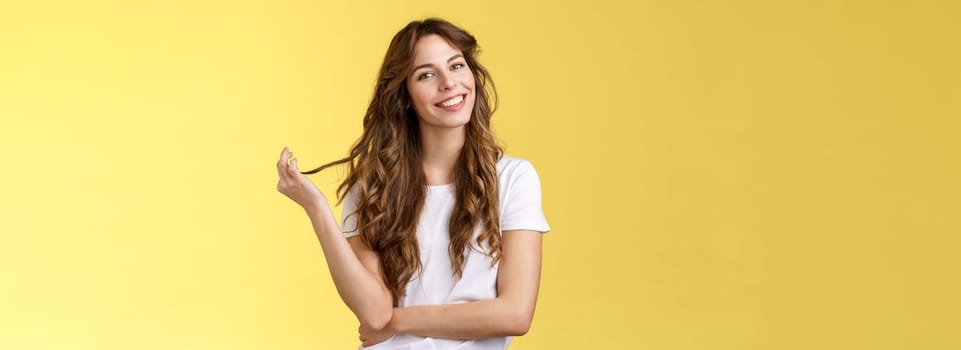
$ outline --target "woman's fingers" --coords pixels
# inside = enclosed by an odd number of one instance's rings
[[[287,147],[284,147],[284,150],[280,154],[280,160],[277,161],[277,172],[280,177],[281,182],[286,182],[288,177],[287,166]]]
[[[277,166],[279,173],[280,171],[282,176],[283,174],[283,170],[285,170],[287,164],[286,159],[287,154],[288,150],[286,146],[282,151],[280,157],[279,161],[277,162]]]
[[[296,158],[292,158],[289,164],[289,168],[292,176],[296,177],[296,176],[300,174],[299,169],[297,165],[297,160]]]
[[[296,158],[293,158],[293,154],[286,146],[281,153],[281,157],[277,164],[278,170],[280,177],[280,184],[287,185],[295,184],[300,182],[300,173]]]
[[[277,168],[279,176],[280,177],[278,186],[284,185],[285,186],[292,182],[293,180],[289,170],[288,161],[291,153],[286,146],[282,151],[280,159],[277,164]]]

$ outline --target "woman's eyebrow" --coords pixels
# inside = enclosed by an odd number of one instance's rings
[[[427,63],[418,66],[414,68],[411,72],[414,72],[418,70],[419,69],[427,67],[434,66],[432,63]],[[459,57],[464,57],[460,54],[455,54],[455,55],[451,57],[446,61],[449,62]]]

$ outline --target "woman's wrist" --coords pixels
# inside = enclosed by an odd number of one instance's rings
[[[324,203],[316,203],[318,204],[303,207],[308,216],[312,219],[327,216],[332,214],[330,207]]]
[[[404,314],[405,308],[399,307],[395,307],[392,311],[392,316],[387,326],[390,331],[395,334],[403,333],[407,333],[407,328],[405,324]]]

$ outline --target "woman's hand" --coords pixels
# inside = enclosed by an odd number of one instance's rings
[[[322,205],[327,205],[327,199],[320,191],[305,175],[301,174],[297,166],[297,158],[290,160],[292,153],[286,146],[282,151],[280,159],[277,164],[277,168],[279,175],[279,179],[277,187],[278,191],[282,193],[294,201],[308,211],[317,209]]]
[[[382,329],[378,330],[370,328],[361,323],[359,330],[359,337],[363,347],[368,347],[383,342],[396,334],[388,322],[388,325]]]

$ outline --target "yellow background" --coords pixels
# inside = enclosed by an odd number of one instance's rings
[[[337,296],[306,214],[276,190],[275,163],[283,146],[289,145],[305,169],[341,157],[360,133],[361,120],[390,37],[409,21],[436,14],[475,33],[503,100],[494,127],[508,154],[532,161],[541,176],[545,211],[553,231],[546,235],[542,289],[531,333],[515,339],[513,349],[949,349],[961,348],[959,287],[961,63],[961,11],[956,1],[703,1],[467,2],[427,1],[279,2],[265,1],[7,1],[0,5],[0,238],[0,349],[356,349],[356,321]],[[310,176],[331,197],[342,171]]]

